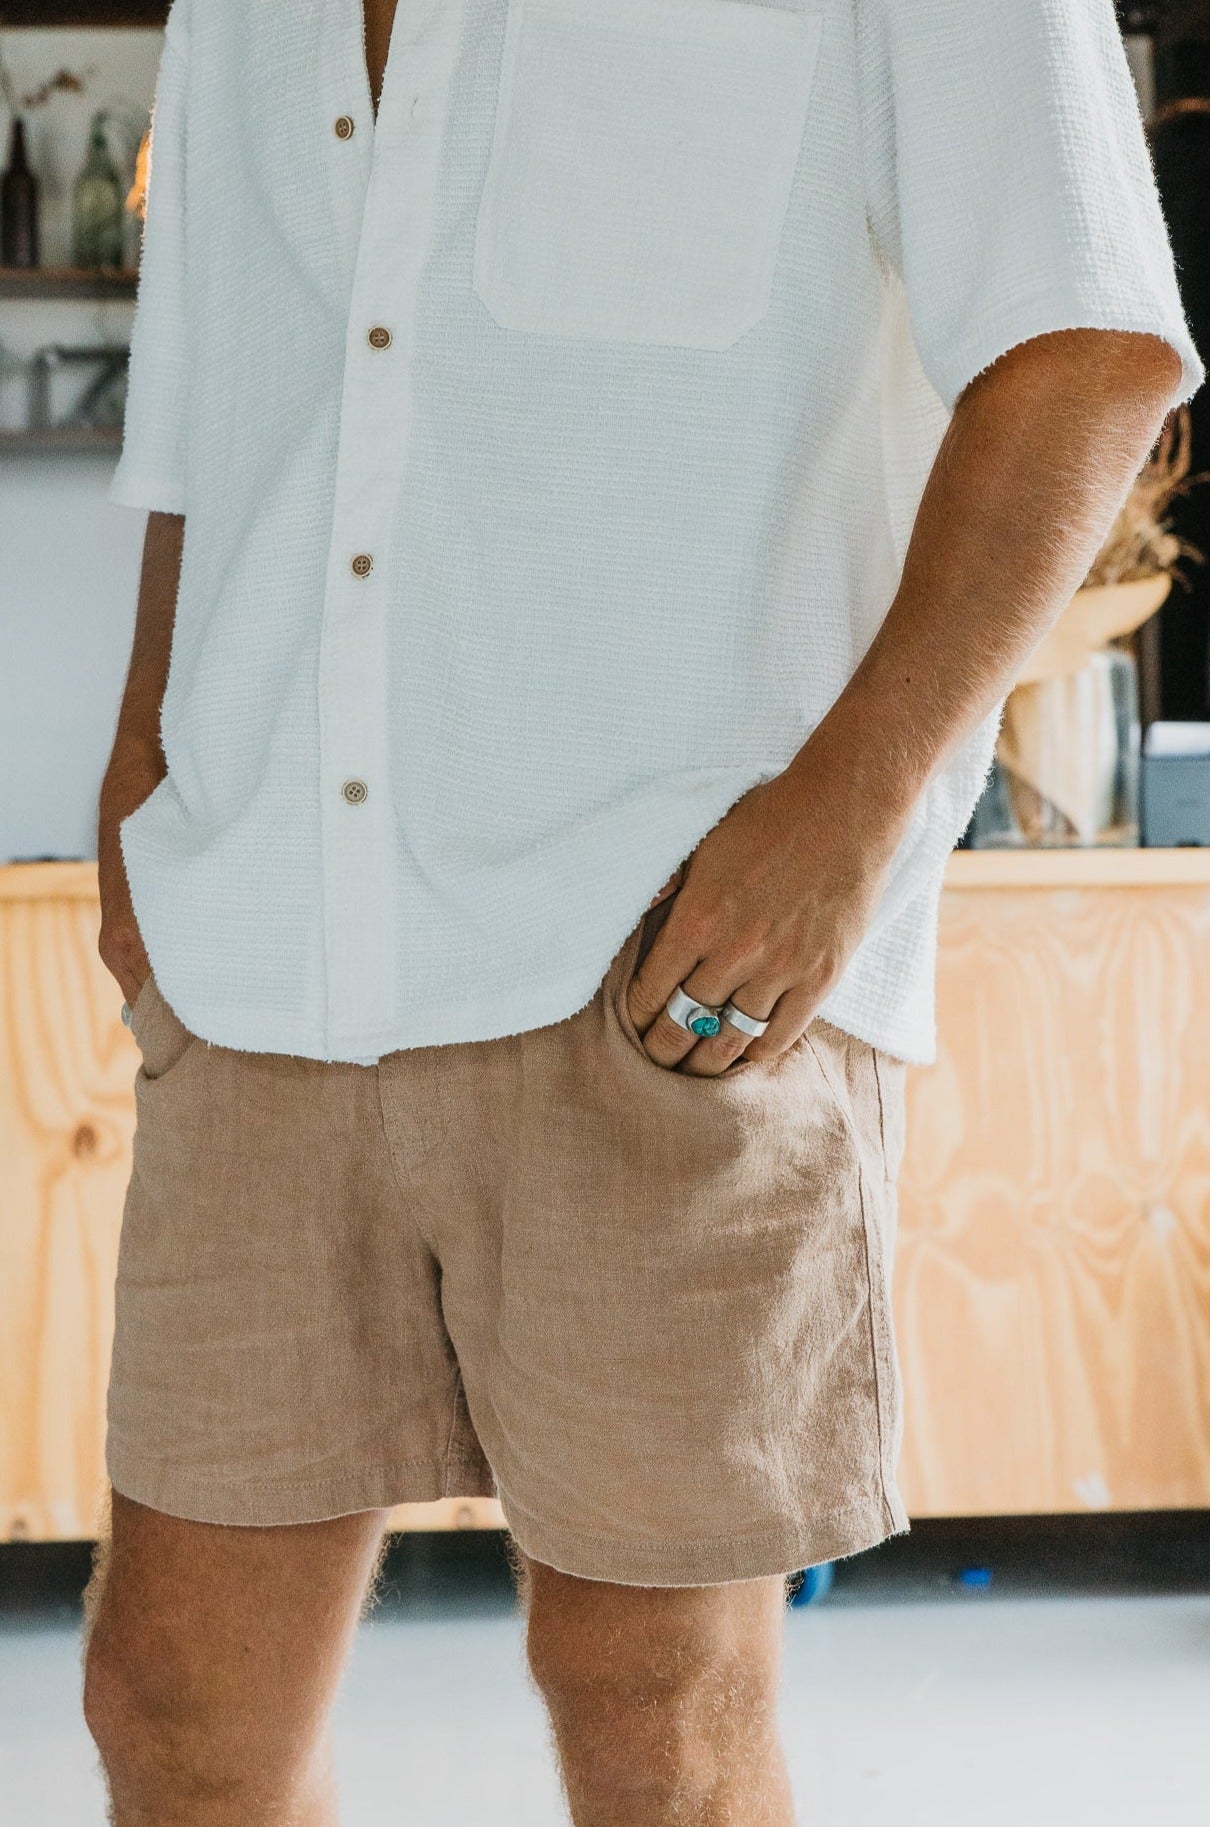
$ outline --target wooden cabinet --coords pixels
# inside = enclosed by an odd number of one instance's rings
[[[897,1321],[908,1403],[902,1485],[915,1516],[1210,1506],[1210,854],[1198,850],[955,855],[941,914],[937,1066],[909,1075],[908,1151],[901,1183],[901,1235],[895,1273]]]
[[[96,956],[97,913],[95,869],[84,865],[31,865],[0,870],[0,1537],[67,1538],[91,1534],[102,1491],[103,1394],[112,1325],[112,1290],[121,1207],[129,1166],[134,1110],[131,1084],[138,1052],[119,1018],[120,997]]]
[[[905,1497],[914,1516],[1210,1504],[1210,856],[1196,851],[1028,856],[957,854],[943,904],[937,1067],[909,1074],[909,1135],[902,1187],[895,1302],[909,1407],[902,1468]],[[119,1016],[120,997],[96,956],[96,881],[91,865],[49,864],[0,868],[0,1538],[78,1538],[93,1533],[103,1492],[103,1405],[118,1232],[134,1122],[131,1084],[138,1053]],[[498,1523],[496,1506],[481,1502],[404,1507],[397,1527]]]

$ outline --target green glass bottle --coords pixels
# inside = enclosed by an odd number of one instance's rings
[[[122,183],[109,153],[106,137],[106,117],[103,111],[94,116],[90,136],[89,154],[75,186],[73,217],[73,258],[76,266],[83,269],[120,269],[123,265],[124,221]]]

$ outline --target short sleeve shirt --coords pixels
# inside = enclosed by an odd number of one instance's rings
[[[492,1038],[559,1020],[585,1004],[652,895],[740,795],[783,769],[841,692],[892,603],[926,477],[961,389],[1009,347],[1044,332],[1083,326],[1155,333],[1181,355],[1173,405],[1201,384],[1124,50],[1107,0],[401,0],[376,120],[352,0],[292,0],[288,7],[176,0],[168,27],[154,124],[149,211],[118,501],[186,515],[184,558],[162,729],[168,776],[121,830],[136,912],[164,995],[195,1032],[233,1047],[359,1061],[402,1047]],[[910,1061],[933,1057],[935,926],[943,869],[985,780],[997,726],[992,715],[933,780],[914,810],[869,930],[820,1011],[839,1026]]]

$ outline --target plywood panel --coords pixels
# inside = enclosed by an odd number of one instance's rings
[[[112,1331],[112,1293],[121,1207],[128,1174],[134,1122],[132,1083],[138,1054],[119,1016],[121,997],[96,955],[98,920],[94,881],[92,898],[0,897],[0,1537],[80,1537],[93,1531],[103,1476],[103,1395]]]
[[[940,955],[938,1065],[909,1075],[908,1147],[902,1182],[896,1306],[908,1404],[902,1483],[913,1515],[1210,1505],[1210,889],[1204,886],[1006,888],[995,881],[1008,859],[973,859],[966,886],[956,868],[944,901]]]

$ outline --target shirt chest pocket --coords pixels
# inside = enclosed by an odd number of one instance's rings
[[[819,49],[821,18],[744,0],[509,0],[493,141],[476,227],[473,281],[476,293],[497,322],[513,331],[724,350],[752,328],[766,312]]]

